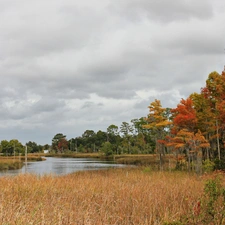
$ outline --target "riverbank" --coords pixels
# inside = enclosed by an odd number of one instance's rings
[[[175,225],[180,224],[200,224],[205,212],[204,205],[199,206],[199,201],[202,200],[201,204],[204,204],[204,186],[208,177],[198,177],[179,172],[155,172],[146,170],[143,166],[134,168],[113,169],[103,170],[78,172],[63,176],[48,176],[38,177],[34,175],[28,174],[11,177],[4,177],[0,178],[1,188],[1,209],[0,220],[2,224],[97,224],[118,224],[122,225],[133,224]],[[223,206],[218,202],[217,208],[213,209],[216,215],[218,216]],[[215,215],[214,222],[209,224],[217,224]]]

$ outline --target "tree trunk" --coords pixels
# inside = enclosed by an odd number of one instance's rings
[[[190,157],[189,150],[190,149],[186,148],[186,151],[188,159],[188,171],[190,174]]]
[[[219,138],[219,130],[218,125],[218,121],[216,118],[216,130],[217,138],[217,142],[218,156],[219,161],[221,159],[220,155],[220,151]]]

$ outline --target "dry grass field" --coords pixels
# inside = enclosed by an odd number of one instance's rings
[[[164,224],[179,225],[182,217],[188,214],[198,219],[194,212],[200,198],[203,194],[205,179],[179,172],[152,172],[146,168],[113,169],[96,171],[85,171],[63,176],[53,176],[48,175],[40,177],[28,174],[11,177],[0,177],[1,188],[0,193],[0,224],[5,225],[44,224],[48,225],[53,224],[102,225],[113,224],[124,225],[132,224],[137,225]]]

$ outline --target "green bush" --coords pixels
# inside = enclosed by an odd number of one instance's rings
[[[215,163],[209,160],[209,159],[205,159],[207,160],[203,161],[203,172],[204,172],[208,173],[213,171],[215,166]]]

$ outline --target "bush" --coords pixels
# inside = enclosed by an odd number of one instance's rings
[[[204,172],[208,173],[213,171],[215,166],[215,163],[209,160],[209,159],[205,159],[207,160],[203,161],[203,172]]]

